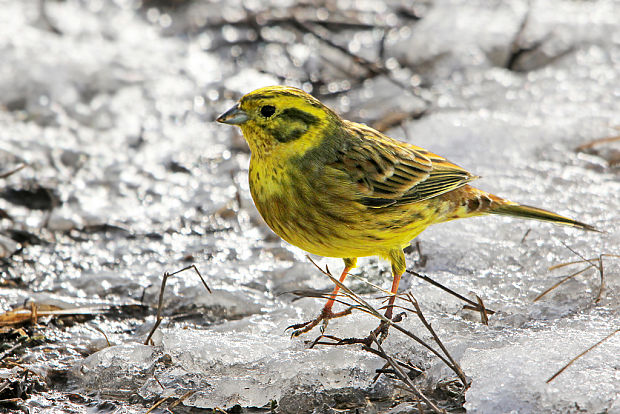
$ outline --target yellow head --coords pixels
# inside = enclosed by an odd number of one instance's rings
[[[253,154],[261,156],[274,151],[288,150],[301,155],[308,149],[318,144],[323,135],[319,133],[329,125],[340,123],[337,115],[315,98],[300,89],[283,86],[271,86],[258,89],[242,97],[236,105],[217,118],[218,122],[239,126]]]

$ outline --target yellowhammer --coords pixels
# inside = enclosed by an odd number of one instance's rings
[[[341,283],[360,257],[378,255],[390,261],[393,273],[392,294],[396,293],[401,276],[405,270],[405,257],[402,249],[414,238],[430,225],[455,219],[490,214],[496,214],[548,221],[594,231],[592,226],[547,211],[506,200],[467,185],[477,177],[449,161],[422,148],[392,139],[365,125],[341,119],[336,113],[302,90],[290,87],[274,86],[258,89],[246,95],[232,108],[217,118],[218,122],[239,126],[252,152],[249,171],[250,190],[257,209],[271,229],[286,241],[316,255],[343,258],[345,267],[340,278]],[[349,310],[337,313],[331,312],[338,290],[336,286],[318,318],[292,327],[294,337],[308,331],[322,321],[347,314]],[[385,315],[390,320],[395,296],[391,295]]]

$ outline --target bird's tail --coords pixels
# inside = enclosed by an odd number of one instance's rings
[[[560,215],[543,209],[509,202],[505,203],[492,203],[487,213],[517,217],[529,219],[533,219],[571,226],[585,230],[600,232],[595,227]]]
[[[465,210],[457,217],[451,217],[448,219],[464,217],[471,217],[480,215],[493,214],[545,221],[557,224],[566,225],[590,231],[601,232],[588,224],[568,218],[558,214],[542,209],[516,203],[467,185],[454,191],[455,198],[460,200],[460,204]]]

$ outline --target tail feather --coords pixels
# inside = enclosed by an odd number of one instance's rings
[[[492,205],[488,213],[502,215],[517,217],[529,219],[533,219],[571,226],[585,230],[599,232],[595,227],[560,215],[546,210],[525,205],[515,204],[497,204]]]

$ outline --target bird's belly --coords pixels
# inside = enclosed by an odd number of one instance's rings
[[[271,229],[286,241],[310,253],[328,257],[360,257],[378,255],[384,256],[391,249],[404,247],[430,224],[426,216],[415,208],[403,208],[399,211],[380,212],[366,208],[346,209],[330,204],[315,205],[307,202],[296,202],[289,197],[272,196],[267,199],[254,199],[259,212]]]

